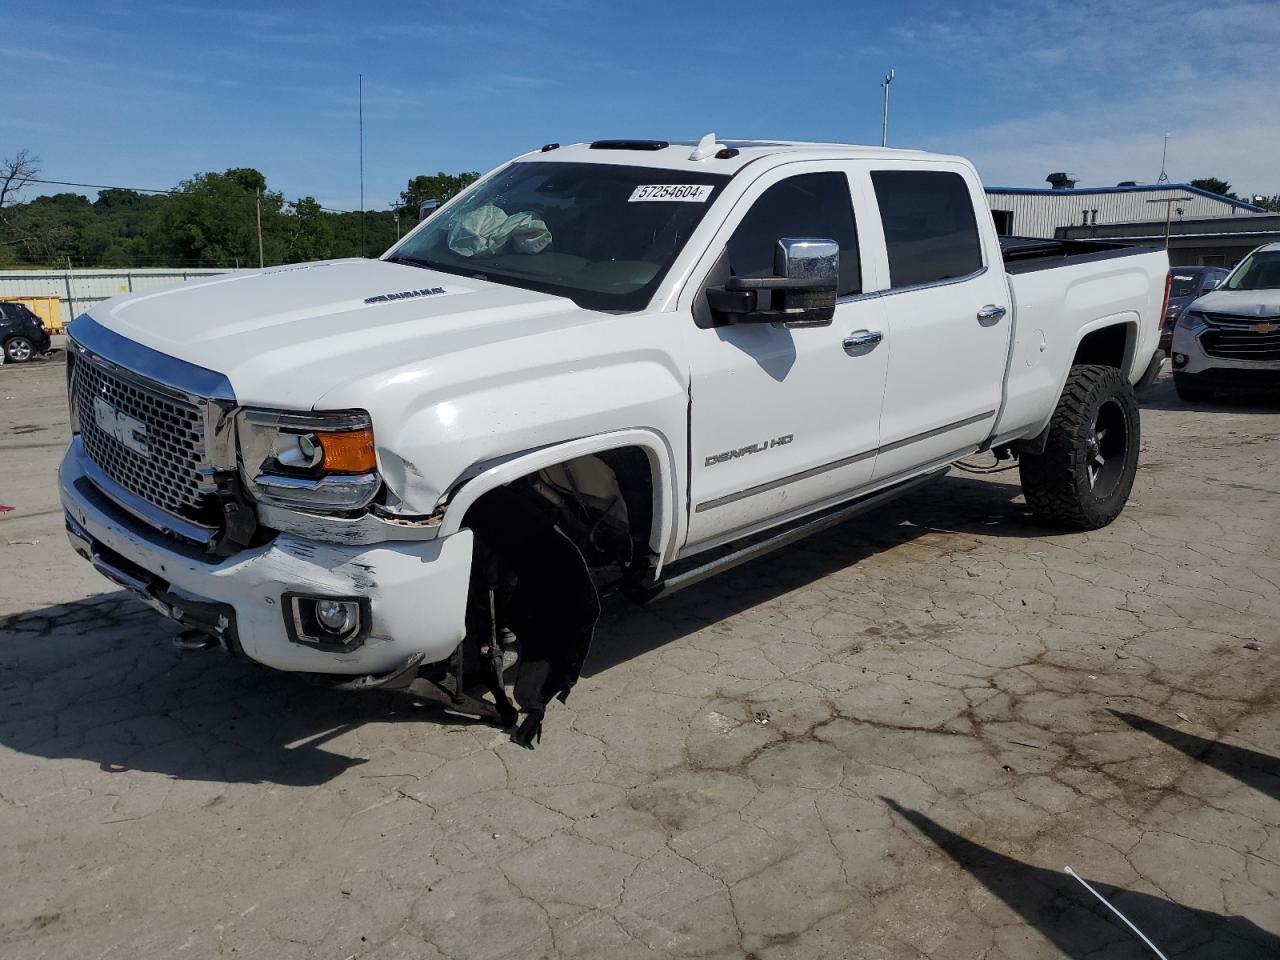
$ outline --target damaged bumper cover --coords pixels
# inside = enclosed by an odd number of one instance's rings
[[[168,616],[217,636],[230,636],[246,657],[278,670],[325,674],[378,674],[394,670],[416,655],[419,663],[446,659],[465,635],[465,611],[472,556],[472,535],[468,530],[443,538],[370,544],[327,544],[287,534],[224,559],[212,558],[139,522],[105,496],[89,481],[74,442],[59,470],[60,493],[73,546],[109,578]],[[367,598],[368,630],[359,646],[349,650],[325,650],[298,640],[285,619],[291,614],[285,594],[324,598]]]

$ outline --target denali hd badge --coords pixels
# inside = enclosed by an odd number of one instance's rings
[[[365,298],[363,302],[369,304],[402,300],[441,294],[448,292],[443,286],[402,292],[384,294]]]
[[[788,434],[717,454],[705,457],[704,466],[707,467],[732,460],[743,456],[760,452],[791,443],[794,435]]]

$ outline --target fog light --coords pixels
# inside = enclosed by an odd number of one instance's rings
[[[1182,367],[1186,365],[1188,360],[1186,355],[1179,353],[1174,353],[1172,357],[1172,365],[1175,367]]]
[[[362,645],[369,632],[371,623],[369,600],[363,598],[344,598],[320,597],[288,593],[282,596],[286,628],[291,641],[324,650],[349,652]]]
[[[330,632],[341,634],[348,633],[358,622],[358,606],[351,601],[321,600],[316,603],[316,618],[320,625]]]

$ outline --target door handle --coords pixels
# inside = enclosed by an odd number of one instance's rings
[[[991,326],[997,323],[1007,314],[1007,307],[992,304],[988,304],[979,309],[976,316],[979,322],[983,326]]]
[[[884,339],[881,331],[859,330],[854,332],[843,340],[842,345],[846,353],[875,347]]]

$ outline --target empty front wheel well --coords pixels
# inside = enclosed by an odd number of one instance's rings
[[[544,513],[573,541],[593,569],[616,569],[627,574],[643,574],[658,556],[662,533],[655,528],[655,471],[648,452],[637,446],[626,446],[575,457],[543,468],[539,468],[504,485],[527,499],[538,511]],[[461,526],[472,527],[475,512],[486,509],[486,499],[481,495],[468,509]]]

